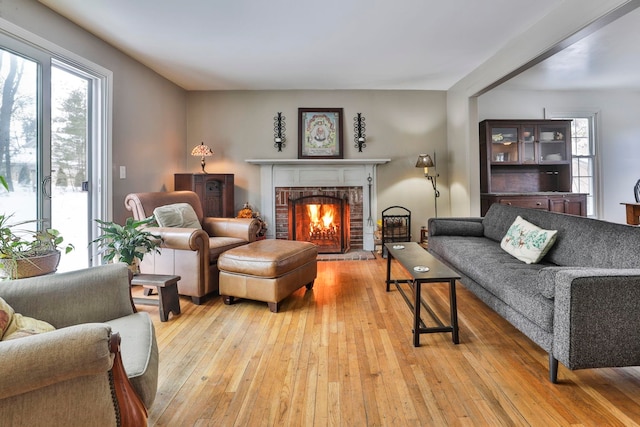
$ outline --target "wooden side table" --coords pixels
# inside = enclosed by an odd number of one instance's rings
[[[158,305],[159,309],[160,321],[165,322],[168,320],[170,311],[177,315],[181,312],[177,287],[177,283],[182,277],[175,275],[139,274],[133,276],[131,283],[133,285],[140,285],[146,288],[156,288],[158,293],[158,299],[137,298],[133,298],[134,304],[149,305]]]
[[[428,229],[424,226],[423,226],[420,231],[420,241],[418,242],[423,248],[427,249],[428,247]]]
[[[626,209],[626,218],[627,224],[632,225],[640,225],[640,203],[622,203],[620,204],[625,205]]]
[[[174,187],[176,191],[181,190],[189,190],[195,192],[200,198],[205,217],[235,217],[234,198],[234,174],[214,174],[192,173],[176,173],[174,176]]]

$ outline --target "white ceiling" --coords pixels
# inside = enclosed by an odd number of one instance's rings
[[[91,0],[38,0],[43,4],[108,42],[187,90],[276,89],[401,89],[446,90],[493,55],[509,40],[541,19],[563,0],[325,0],[321,2],[298,0]],[[611,82],[640,85],[640,44],[638,18],[622,17],[628,22],[619,29],[602,30],[508,82],[505,87],[552,89],[602,86]],[[501,23],[517,22],[519,25],[500,25],[495,18],[499,15]]]
[[[636,90],[640,89],[640,7],[607,25],[505,83],[499,88],[514,89],[557,90],[627,89]]]

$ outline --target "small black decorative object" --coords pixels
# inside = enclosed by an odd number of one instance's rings
[[[640,180],[638,180],[634,187],[634,192],[636,203],[640,203]]]
[[[284,133],[286,129],[285,118],[280,111],[274,118],[274,145],[280,153],[285,146],[286,138]]]
[[[362,115],[362,113],[357,113],[357,115],[354,119],[354,137],[355,145],[359,152],[362,152],[362,149],[366,147],[366,136],[365,132],[366,128],[365,119]]]

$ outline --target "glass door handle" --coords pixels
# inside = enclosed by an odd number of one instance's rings
[[[89,181],[82,181],[81,187],[81,191],[86,192],[90,191],[89,190]]]
[[[46,198],[50,199],[52,198],[51,191],[51,177],[50,175],[43,178],[42,183],[42,190],[43,194]]]

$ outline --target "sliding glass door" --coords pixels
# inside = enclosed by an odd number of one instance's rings
[[[51,194],[51,225],[64,236],[65,240],[74,244],[75,250],[61,258],[60,270],[71,270],[88,266],[88,245],[92,214],[89,207],[89,163],[90,153],[89,128],[91,84],[89,79],[78,73],[72,68],[53,65],[51,76]]]
[[[69,63],[53,57],[49,53],[0,34],[0,175],[4,176],[9,186],[9,191],[0,188],[0,214],[12,215],[10,222],[37,220],[24,227],[33,229],[51,227],[60,231],[67,244],[74,244],[75,250],[61,258],[59,272],[91,266],[93,258],[89,244],[95,232],[93,218],[104,218],[99,185],[103,180],[99,154],[104,152],[104,119],[99,113],[103,86],[100,77]]]

